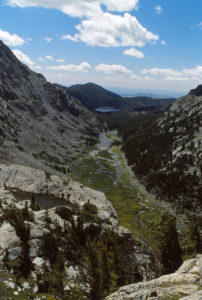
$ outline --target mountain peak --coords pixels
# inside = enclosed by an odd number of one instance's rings
[[[189,93],[189,95],[200,96],[202,96],[202,84],[200,85],[199,85],[194,89],[192,89]]]

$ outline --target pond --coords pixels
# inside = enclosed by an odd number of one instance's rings
[[[48,208],[48,209],[59,206],[67,206],[67,203],[59,198],[56,197],[52,195],[42,194],[34,194],[34,197],[36,202],[39,206],[41,209],[45,209]],[[12,193],[16,199],[16,200],[20,201],[25,200],[31,200],[32,196],[32,193],[24,192],[12,192]]]
[[[99,107],[95,109],[96,112],[103,113],[114,112],[118,112],[122,110],[118,108],[108,107]]]

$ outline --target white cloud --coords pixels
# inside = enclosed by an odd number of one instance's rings
[[[125,12],[137,8],[139,0],[85,0],[59,0],[61,1],[53,0],[50,1],[46,0],[7,0],[8,5],[24,7],[39,6],[47,8],[53,8],[58,9],[71,16],[77,16],[81,17],[85,16],[86,18],[81,21],[82,22],[75,27],[79,31],[73,36],[67,34],[60,37],[63,39],[68,39],[74,41],[82,41],[88,45],[95,46],[113,47],[122,46],[143,46],[148,42],[152,42],[159,39],[158,35],[152,33],[142,26],[135,17],[127,13],[123,15],[117,15],[107,12],[103,12],[101,5],[104,4],[109,11]],[[51,38],[45,38],[47,42],[51,42]]]
[[[165,46],[167,45],[166,41],[162,40],[164,41],[161,41],[161,44]]]
[[[0,29],[0,40],[2,40],[6,45],[11,46],[20,46],[24,44],[25,43],[24,39],[23,39],[17,35],[15,34],[11,34],[9,33],[10,32],[4,31]]]
[[[95,46],[111,47],[124,46],[136,46],[143,47],[147,42],[151,42],[160,38],[156,35],[149,31],[139,23],[135,16],[132,16],[126,12],[123,16],[119,15],[115,15],[108,13],[103,13],[84,20],[82,20],[80,24],[75,27],[79,31],[71,38],[82,41],[88,45]]]
[[[202,81],[202,66],[199,65],[195,67],[188,69],[189,68],[184,68],[184,69],[180,71],[172,69],[162,68],[143,69],[142,72],[142,74],[147,75],[147,74],[155,76],[155,78],[160,78],[165,80],[168,81],[185,82],[190,81]]]
[[[84,62],[78,65],[69,64],[67,65],[51,66],[47,67],[47,69],[52,70],[64,71],[71,72],[86,72],[90,69],[91,69],[90,63],[89,65],[87,62]]]
[[[132,80],[141,80],[141,77],[135,74],[131,74],[130,77]]]
[[[154,79],[153,78],[149,76],[145,76],[144,79],[147,81],[154,81]]]
[[[129,48],[131,49],[127,49],[122,53],[125,55],[127,55],[138,58],[143,58],[144,56],[144,54],[140,51],[134,48]]]
[[[53,40],[51,37],[45,37],[44,40],[49,43]]]
[[[174,81],[185,82],[189,81],[189,78],[187,77],[179,77],[171,76],[167,76],[163,79],[170,81]]]
[[[181,76],[182,73],[179,71],[171,69],[165,68],[166,69],[157,68],[153,68],[151,69],[144,69],[142,70],[142,74],[160,75],[165,76]]]
[[[110,13],[113,12],[128,12],[137,8],[139,0],[64,0],[7,0],[7,4],[12,6],[27,7],[39,6],[46,8],[55,8],[73,17],[84,17],[81,21],[81,23],[76,26],[78,32],[73,36],[66,34],[61,37],[63,39],[68,39],[74,41],[82,41],[88,45],[95,46],[113,47],[122,46],[143,46],[148,42],[152,42],[159,39],[158,35],[154,34],[141,25],[136,18],[128,13],[123,15]],[[102,10],[102,5],[105,5],[106,10]]]
[[[129,11],[136,8],[139,0],[75,0],[37,0],[7,0],[7,4],[11,6],[28,7],[38,7],[36,6],[47,8],[52,8],[57,9],[69,15],[74,17],[91,16],[102,12],[101,5],[104,4],[108,10],[113,11],[121,12],[125,11]]]
[[[108,9],[108,10],[115,11],[123,12],[125,11],[129,11],[133,9],[136,9],[138,4],[139,0],[104,0],[99,2],[102,3],[106,5]]]
[[[50,55],[46,55],[45,58],[45,60],[53,61],[55,59]]]
[[[46,60],[44,58],[40,57],[39,56],[38,61],[45,63],[46,63]]]
[[[70,40],[76,42],[78,41],[78,39],[72,36],[67,34],[68,35],[64,35],[60,38],[63,40]]]
[[[159,5],[155,6],[154,8],[157,14],[161,14],[163,11],[162,7]]]
[[[197,24],[200,28],[202,31],[202,21]]]
[[[57,59],[56,62],[61,63],[65,63],[65,59]]]
[[[113,64],[114,65],[104,64],[102,63],[95,67],[95,69],[97,72],[102,72],[107,74],[122,73],[127,74],[131,74],[132,72],[132,71],[127,69],[125,66]]]
[[[11,51],[14,53],[14,54],[20,61],[29,66],[32,67],[34,66],[34,62],[26,55],[21,51],[17,49]]]
[[[185,68],[183,69],[183,73],[187,76],[200,77],[202,81],[202,66],[199,65],[191,69]]]

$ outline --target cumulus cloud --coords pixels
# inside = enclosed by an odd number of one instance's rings
[[[47,8],[52,8],[57,9],[69,15],[74,17],[91,16],[102,12],[101,5],[105,5],[109,11],[114,11],[121,12],[125,11],[129,11],[136,8],[139,0],[75,0],[59,0],[61,1],[55,0],[7,0],[7,4],[11,6],[28,7],[38,7],[36,6]]]
[[[134,48],[129,48],[131,49],[127,49],[122,53],[125,55],[127,55],[138,58],[143,58],[144,56],[144,54],[140,51]]]
[[[131,74],[130,77],[132,80],[141,80],[141,77],[135,74]]]
[[[46,42],[50,43],[53,39],[49,37],[46,37],[44,38]]]
[[[132,72],[133,71],[129,70],[124,66],[115,64],[110,65],[108,64],[104,64],[102,63],[95,67],[95,69],[97,72],[102,72],[107,74],[122,73],[127,74],[131,74]]]
[[[157,14],[161,14],[163,11],[162,7],[159,5],[155,6],[154,8]]]
[[[82,20],[80,24],[75,27],[79,31],[72,37],[78,41],[82,41],[88,45],[95,46],[111,47],[124,46],[136,46],[143,47],[147,42],[151,42],[159,39],[158,35],[154,34],[141,25],[136,18],[136,17],[126,13],[123,16],[119,15],[114,15],[110,13],[102,13],[102,14],[86,19]]]
[[[73,72],[87,72],[90,68],[91,70],[91,65],[89,63],[85,62],[82,63],[78,65],[75,65],[71,64],[65,65],[51,66],[47,67],[47,69],[52,70],[62,71]]]
[[[53,61],[54,60],[53,56],[49,55],[46,55],[45,58],[45,60]]]
[[[156,77],[160,77],[168,81],[173,81],[184,82],[192,80],[193,81],[199,81],[199,83],[202,79],[202,66],[199,65],[193,68],[185,68],[181,70],[182,71],[172,69],[164,68],[160,68],[144,69],[142,70],[142,74],[147,75],[152,75]]]
[[[17,49],[16,49],[12,50],[12,51],[19,60],[25,64],[31,67],[35,66],[34,65],[34,62],[26,55],[21,51]]]
[[[162,40],[164,41],[161,41],[161,44],[165,46],[167,45],[166,41]]]
[[[57,59],[56,62],[61,63],[65,63],[65,59]]]
[[[4,31],[0,29],[0,40],[2,40],[6,45],[11,46],[20,46],[24,44],[25,43],[24,39],[23,39],[17,35],[15,34],[11,34],[9,33],[10,32]]]
[[[76,42],[78,42],[78,39],[77,38],[72,36],[68,34],[66,35],[64,35],[60,38],[63,40],[70,40]]]
[[[149,69],[144,69],[142,70],[142,74],[160,75],[165,76],[181,76],[181,72],[176,70],[165,68],[153,68]]]
[[[191,69],[185,68],[183,69],[183,73],[187,76],[200,77],[202,80],[202,66],[199,65]]]
[[[174,81],[185,82],[189,81],[189,78],[187,77],[177,77],[171,76],[167,76],[163,79],[170,81]]]
[[[113,47],[120,46],[143,46],[148,42],[152,42],[159,39],[158,35],[154,34],[141,25],[136,18],[128,13],[121,15],[115,14],[111,12],[128,12],[137,8],[139,0],[62,0],[7,0],[7,4],[12,6],[27,7],[39,6],[46,8],[55,8],[73,17],[83,17],[81,23],[76,26],[78,32],[73,36],[66,34],[60,38],[75,41],[82,41],[88,45],[95,46]],[[102,10],[102,5],[105,5],[106,11]]]
[[[144,76],[144,79],[147,81],[153,81],[154,79],[152,77],[148,76]]]
[[[45,63],[46,63],[46,60],[44,58],[40,57],[39,56],[38,61]]]

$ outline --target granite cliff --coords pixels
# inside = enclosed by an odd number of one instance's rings
[[[0,144],[0,161],[3,163],[20,163],[24,165],[32,166],[56,172],[56,170],[65,171],[65,167],[72,158],[82,152],[87,145],[95,144],[99,131],[99,123],[93,113],[88,111],[81,103],[74,98],[68,95],[60,87],[46,81],[43,75],[36,73],[32,71],[18,60],[9,48],[0,41]]]

